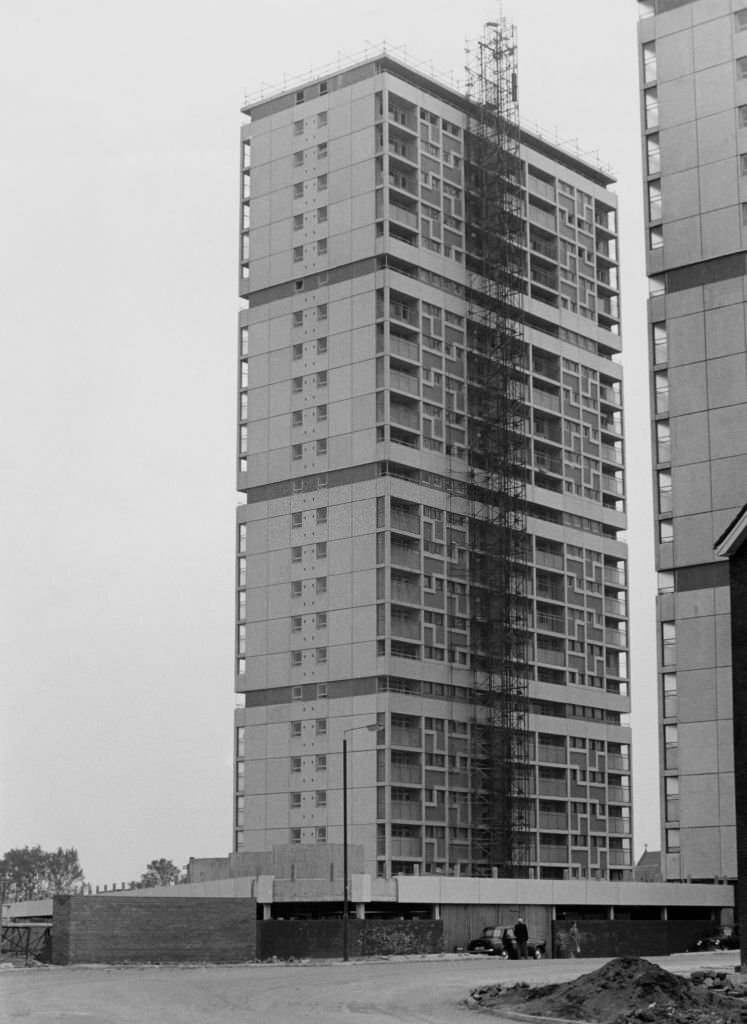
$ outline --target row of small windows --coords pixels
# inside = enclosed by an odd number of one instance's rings
[[[315,121],[315,127],[320,128],[326,126],[328,121],[328,115],[327,111],[320,111],[313,120]],[[306,123],[305,119],[298,119],[293,122],[293,134],[296,136],[303,134],[304,128]],[[310,121],[313,119],[308,119],[306,120]]]
[[[313,841],[318,844],[325,844],[327,841],[327,830],[326,826],[317,826],[312,831]],[[289,839],[291,844],[302,844],[302,828],[291,828],[289,834]]]
[[[327,718],[318,718],[312,723],[315,735],[327,735]],[[303,731],[303,722],[300,720],[295,720],[290,723],[290,733],[292,738],[301,738]]]
[[[314,150],[309,149],[296,151],[293,155],[293,162],[295,166],[302,166],[304,163],[305,155],[315,152],[317,158],[322,159],[326,157],[328,153],[328,147],[327,142],[322,142],[317,145]]]
[[[325,404],[317,405],[315,410],[316,422],[325,422],[327,419],[327,405]],[[292,426],[297,427],[303,426],[303,420],[304,410],[294,410],[292,413]]]
[[[315,314],[317,321],[326,321],[328,314],[328,307],[326,303],[316,305]],[[303,325],[304,315],[304,310],[300,310],[293,313],[293,325],[294,327]]]
[[[317,790],[307,795],[314,801],[315,806],[320,807],[327,807],[327,790]],[[295,791],[290,793],[290,807],[293,809],[301,808],[303,793]]]
[[[327,454],[328,447],[326,437],[313,442],[316,455],[323,455]],[[292,458],[294,461],[301,460],[304,456],[303,445],[299,443],[291,445]],[[301,425],[295,423],[293,425]]]

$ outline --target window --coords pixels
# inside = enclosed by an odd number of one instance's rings
[[[648,183],[648,190],[649,220],[660,220],[662,216],[662,202],[661,181],[657,179]]]
[[[302,687],[299,685],[294,685],[292,688],[292,695],[291,693],[292,700],[301,700],[303,696]]]
[[[676,660],[676,624],[672,621],[663,621],[661,627],[662,665],[669,667],[675,664]]]
[[[294,410],[292,413],[292,425],[295,427],[299,427],[303,425],[303,410]]]
[[[290,807],[295,809],[301,807],[301,792],[292,792],[289,794],[290,798]]]
[[[747,154],[740,154],[740,172],[742,176],[747,176]],[[243,351],[243,345],[242,347],[242,353]]]
[[[292,666],[300,666],[302,663],[302,651],[292,651],[291,654],[291,662]]]
[[[666,470],[659,470],[657,474],[657,479],[659,510],[660,514],[672,513],[672,476],[670,471]]]
[[[302,459],[303,455],[303,448],[302,444],[293,444],[292,447],[292,456],[293,460],[298,460]]]
[[[653,275],[649,277],[649,297],[655,297],[665,295],[665,280],[663,275]]]
[[[316,614],[316,626],[318,629],[327,628],[327,612],[320,612]]]
[[[317,179],[317,190],[325,190],[327,187],[327,173],[319,175]]]
[[[327,143],[322,141],[317,147],[317,158],[325,158],[327,155]]]
[[[300,90],[296,92],[295,103],[298,104],[304,102],[304,90]]]
[[[319,337],[316,342],[317,354],[323,354],[327,352],[327,346],[328,342],[326,337]]]
[[[666,829],[666,852],[679,852],[680,848],[680,829]]]
[[[289,831],[289,840],[291,844],[301,844],[301,828],[291,828]]]
[[[299,511],[291,513],[291,524],[292,528],[299,528],[302,526],[303,518],[303,513]]]
[[[317,790],[315,796],[315,802],[317,807],[327,807],[327,795],[326,790]]]
[[[316,314],[317,320],[322,321],[327,320],[327,304],[325,303],[317,306],[316,309]]]
[[[327,371],[319,371],[316,376],[316,382],[318,387],[323,387],[327,385]]]
[[[304,252],[303,246],[298,246],[293,248],[293,258],[294,262],[299,262],[303,260],[303,256]]]
[[[320,206],[317,211],[317,223],[327,223],[327,206]]]
[[[326,111],[320,111],[317,116],[317,127],[323,127],[327,125],[328,115]]]
[[[653,250],[662,247],[664,243],[663,232],[662,227],[654,227],[649,230],[649,248]]]
[[[327,683],[319,683],[317,686],[317,691],[316,693],[317,699],[322,699],[327,698],[328,694],[328,688]]]
[[[657,73],[656,56],[656,45],[653,41],[642,44],[642,56],[644,76],[644,82],[647,86],[656,80]]]
[[[327,592],[327,577],[317,577],[315,583],[316,594],[322,594]]]
[[[304,129],[304,120],[300,119],[293,122],[293,134],[297,136],[302,134]]]
[[[326,755],[316,755],[315,766],[317,771],[325,771],[327,768],[327,759]]]
[[[645,115],[645,127],[648,129],[658,128],[659,123],[658,93],[656,87],[646,89],[644,93]]]
[[[318,647],[316,650],[316,659],[317,663],[323,664],[327,663],[327,647]],[[326,733],[326,720],[325,722],[324,730]]]
[[[301,392],[303,388],[303,377],[295,377],[292,381],[292,388],[293,392]]]
[[[323,422],[327,420],[327,404],[323,404],[316,407],[316,414],[317,422]]]
[[[316,509],[316,524],[327,524],[327,507]]]
[[[291,597],[300,597],[302,594],[302,581],[298,580],[291,581]]]
[[[327,718],[318,718],[315,723],[316,731],[317,735],[327,735]]]
[[[303,213],[299,213],[294,215],[293,220],[293,230],[299,230],[303,229],[304,223],[304,217]]]
[[[302,722],[299,720],[290,722],[291,728],[291,737],[300,737],[302,734]]]
[[[303,310],[298,310],[293,313],[292,320],[293,326],[296,327],[302,326],[303,322]]]
[[[294,773],[298,772],[300,773],[302,769],[302,758],[299,756],[295,756],[290,758],[290,770]]]
[[[319,439],[316,443],[316,455],[325,455],[327,452],[327,439]]]
[[[319,95],[323,95],[327,94],[328,90],[328,84],[326,81],[319,84]]]
[[[741,57],[736,60],[737,78],[740,79],[747,79],[747,57]]]
[[[300,562],[302,559],[302,546],[295,546],[291,548],[292,562]]]
[[[656,422],[657,454],[657,461],[661,463],[666,463],[671,461],[671,430],[669,421],[664,420]]]
[[[668,362],[668,342],[666,322],[659,322],[652,325],[652,329],[654,348],[654,360],[655,364],[660,364]]]
[[[675,821],[679,820],[679,779],[674,776],[665,777],[665,817],[667,821]]]
[[[303,182],[294,183],[293,190],[294,198],[302,198],[304,189]]]
[[[655,413],[658,415],[664,415],[669,413],[669,387],[668,374],[665,372],[658,372],[654,374],[655,390]]]
[[[327,254],[327,239],[325,238],[317,241],[317,255],[323,255]]]
[[[747,30],[747,7],[746,7],[736,11],[734,15],[735,21],[735,31],[739,32]]]
[[[302,166],[304,158],[303,151],[296,151],[293,155],[294,166]]]
[[[747,105],[742,105],[738,108],[739,120],[739,127],[747,127]]]
[[[747,203],[743,202],[741,205],[742,217],[742,225],[747,227]]]
[[[659,543],[673,543],[673,521],[669,519],[659,521]]]
[[[665,718],[671,718],[676,716],[677,712],[677,678],[675,673],[663,673],[662,685],[663,691],[663,713]]]
[[[249,328],[245,326],[240,328],[240,355],[248,355],[249,339]]]
[[[326,826],[318,826],[315,830],[315,838],[317,843],[323,844],[327,842],[327,830]]]
[[[318,542],[316,545],[316,557],[321,559],[327,557],[327,542]]]
[[[291,616],[291,624],[292,632],[300,632],[302,628],[302,616]]]

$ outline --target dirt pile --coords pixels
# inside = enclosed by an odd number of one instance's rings
[[[601,1024],[730,1024],[747,1024],[747,1000],[744,986],[732,983],[724,973],[701,972],[695,981],[677,976],[646,960],[627,957],[613,960],[596,970],[569,982],[531,988],[522,984],[508,987],[497,985],[473,990],[467,1005],[499,1011],[512,1006],[525,1014],[597,1022]]]

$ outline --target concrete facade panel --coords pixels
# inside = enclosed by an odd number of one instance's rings
[[[665,223],[679,220],[697,215],[699,208],[699,188],[698,171],[695,167],[672,174],[662,175],[661,181],[662,195],[666,197],[662,204],[662,215]]]
[[[707,373],[708,377],[708,403],[710,408],[716,408],[724,406],[731,406],[744,401],[747,390],[747,353],[743,352],[728,356],[709,360]],[[747,449],[747,437],[743,449]]]
[[[672,366],[669,372],[670,392],[670,408],[672,417],[707,410],[707,396],[706,367],[704,362],[690,363],[685,366]]]
[[[697,127],[693,124],[693,128],[697,133],[697,162],[704,167],[712,162],[733,158],[735,150],[734,139],[734,115],[733,110],[727,109],[698,120]]]
[[[678,416],[670,421],[671,433],[671,446],[672,462],[675,466],[701,462],[710,456],[709,419],[706,411],[689,415]]]
[[[726,110],[733,110],[735,105],[734,82],[734,70],[731,60],[727,63],[720,63],[695,74],[695,101],[698,118],[705,117]]]
[[[737,165],[731,154],[727,159],[710,163],[701,168],[700,174],[699,187],[700,208],[705,212],[730,207],[734,209],[738,201],[739,190],[738,185]]]
[[[681,725],[679,731],[679,767],[681,780],[685,775],[696,775],[716,772],[718,765],[718,736],[715,722],[700,722]]]
[[[710,508],[711,496],[710,465],[704,462],[672,467],[672,503],[680,515],[690,515],[706,511]]]
[[[732,206],[727,208],[704,213],[701,217],[702,231],[702,258],[711,259],[727,254],[740,246],[741,238],[737,209]]]

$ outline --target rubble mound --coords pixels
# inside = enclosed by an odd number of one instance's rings
[[[499,1011],[512,1006],[524,1014],[612,1024],[740,1024],[747,1019],[747,1000],[742,986],[733,986],[726,977],[706,977],[706,971],[696,982],[675,975],[644,959],[625,957],[611,960],[603,966],[572,981],[530,988],[525,985],[505,986],[495,985],[473,990],[467,1005]]]

